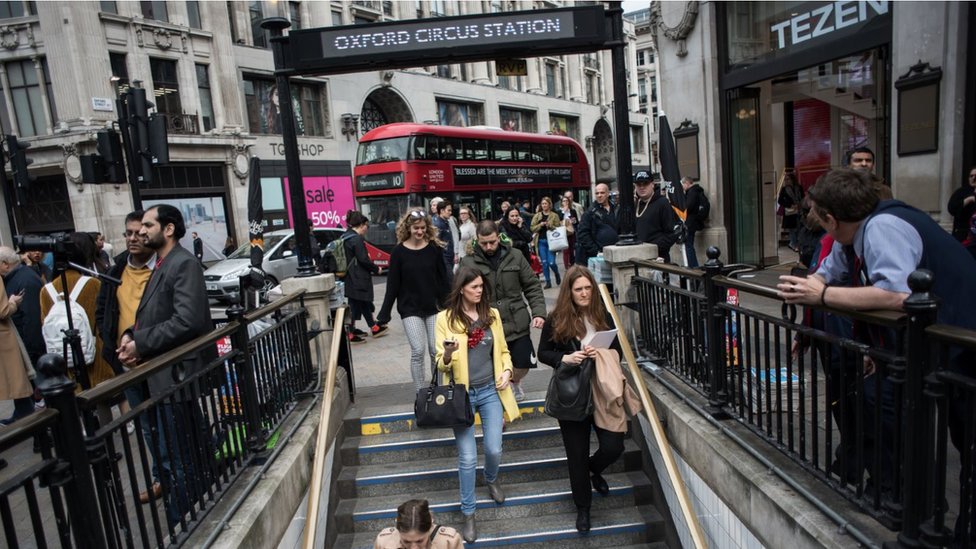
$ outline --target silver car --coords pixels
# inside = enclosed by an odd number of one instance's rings
[[[298,267],[298,258],[293,229],[275,231],[264,234],[264,246],[265,250],[262,267],[266,274],[265,291],[276,285],[282,280],[296,275]],[[226,302],[239,293],[239,277],[250,270],[250,243],[245,243],[225,259],[209,267],[204,274],[208,297]],[[313,233],[320,246],[323,252],[328,244],[343,234],[344,230],[333,228],[315,228]]]

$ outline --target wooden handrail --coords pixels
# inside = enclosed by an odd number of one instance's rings
[[[599,287],[604,304],[612,316],[616,327],[619,340],[642,403],[644,411],[647,415],[655,440],[664,460],[668,476],[675,490],[681,512],[690,532],[692,541],[696,549],[706,549],[708,545],[700,524],[690,501],[685,484],[672,454],[671,448],[658,415],[646,387],[642,381],[643,378],[637,365],[636,358],[606,285],[601,283]]]
[[[331,409],[335,386],[335,377],[338,366],[340,344],[343,344],[342,329],[346,307],[341,307],[336,310],[334,321],[327,369],[324,381],[324,394],[321,408],[318,432],[315,447],[315,453],[310,480],[309,496],[302,545],[303,549],[314,549],[317,526],[318,511],[322,480],[324,473],[324,462],[327,451],[329,424],[331,420]]]

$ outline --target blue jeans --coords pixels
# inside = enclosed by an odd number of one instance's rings
[[[551,284],[550,279],[550,268],[555,273],[558,279],[559,273],[555,257],[555,252],[549,251],[548,240],[541,238],[538,241],[538,252],[543,269],[544,277],[547,284]]]
[[[468,389],[472,409],[480,414],[483,433],[483,443],[485,454],[484,478],[487,483],[492,483],[496,480],[501,460],[502,448],[503,408],[493,382],[486,385]],[[475,489],[477,460],[477,448],[475,436],[475,425],[469,427],[455,427],[454,432],[458,451],[461,510],[464,515],[469,516],[474,514],[476,507]]]

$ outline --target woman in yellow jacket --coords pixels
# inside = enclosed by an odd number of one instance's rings
[[[435,326],[437,346],[436,362],[439,370],[443,372],[443,382],[448,383],[452,373],[456,383],[463,384],[467,387],[473,410],[480,414],[484,438],[485,460],[484,475],[489,494],[496,503],[503,504],[505,497],[497,478],[502,452],[502,430],[505,420],[512,421],[521,415],[511,388],[513,368],[509,351],[506,343],[499,312],[491,306],[490,286],[485,285],[480,270],[465,266],[455,273],[453,287],[446,304],[446,308],[437,315]],[[474,515],[476,506],[475,489],[477,454],[474,426],[468,427],[454,427],[459,457],[459,477],[461,510],[465,518],[461,536],[468,542],[474,542],[477,538]]]

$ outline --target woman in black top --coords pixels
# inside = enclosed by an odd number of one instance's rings
[[[355,343],[364,342],[363,336],[368,334],[355,328],[355,323],[360,317],[364,319],[374,336],[384,335],[387,329],[374,321],[373,316],[374,306],[373,302],[374,298],[372,275],[380,270],[369,257],[363,236],[367,232],[369,220],[362,213],[350,209],[346,215],[348,229],[340,238],[344,247],[347,260],[347,270],[343,281],[345,285],[344,291],[350,305],[350,325],[349,340]]]
[[[506,216],[499,225],[499,229],[500,233],[507,235],[512,244],[512,248],[520,251],[525,257],[527,261],[530,260],[530,253],[529,244],[532,240],[532,235],[530,231],[524,227],[524,220],[517,208],[513,208],[508,211]]]
[[[436,350],[434,337],[435,321],[439,308],[450,289],[445,263],[442,258],[443,243],[437,239],[437,231],[424,209],[416,208],[407,212],[398,223],[396,231],[399,244],[391,251],[385,299],[376,320],[383,330],[390,321],[392,307],[395,300],[404,326],[405,334],[411,349],[411,373],[416,389],[427,386],[432,376]],[[424,351],[431,357],[430,367],[424,367]]]
[[[777,201],[779,206],[783,207],[783,215],[782,228],[789,231],[789,248],[798,252],[797,238],[800,221],[800,205],[804,195],[802,187],[798,184],[792,172],[784,174],[784,181]]]
[[[588,269],[574,265],[566,272],[564,282],[560,287],[555,307],[548,317],[542,330],[538,351],[538,361],[556,368],[579,364],[585,359],[595,357],[596,350],[592,346],[580,344],[590,334],[612,328],[614,323],[597,292],[597,283]],[[610,489],[601,473],[619,458],[623,451],[624,434],[603,429],[593,424],[593,416],[581,421],[558,420],[566,452],[573,498],[578,510],[576,525],[579,532],[590,531],[590,508],[592,496],[590,486],[605,497]],[[593,455],[589,455],[589,441],[591,428],[596,431],[599,447]],[[619,342],[616,338],[610,348],[617,351],[618,359],[621,353]]]

